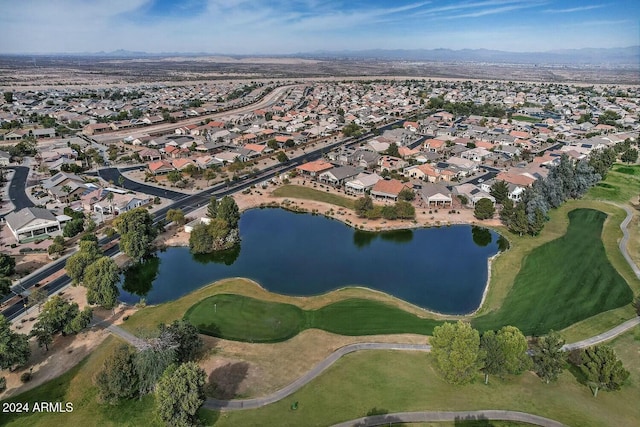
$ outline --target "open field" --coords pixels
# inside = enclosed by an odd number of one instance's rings
[[[304,310],[295,305],[264,301],[240,295],[219,294],[206,298],[193,306],[185,313],[185,318],[200,329],[201,333],[226,339],[253,342],[275,342],[287,340],[305,329],[315,328],[342,335],[358,336],[365,335],[411,333],[429,335],[441,321],[420,318],[398,308],[380,302],[363,299],[349,299],[336,302],[315,310]]]
[[[603,393],[594,398],[586,385],[580,384],[570,371],[564,371],[557,383],[545,384],[531,372],[516,377],[508,376],[504,379],[492,378],[486,387],[482,382],[479,374],[476,383],[465,386],[453,386],[444,382],[434,368],[430,354],[385,351],[356,353],[344,357],[320,377],[283,401],[257,410],[222,413],[215,426],[258,425],[326,425],[363,416],[374,408],[391,412],[422,410],[472,410],[495,408],[523,411],[551,418],[572,426],[635,426],[640,415],[637,397],[640,393],[640,370],[637,363],[637,350],[640,339],[640,331],[636,328],[613,341],[613,346],[626,367],[631,370],[631,377],[620,391]],[[289,410],[292,402],[300,402],[297,411]]]
[[[517,121],[521,121],[533,123],[538,123],[542,120],[534,117],[519,115],[515,115],[511,117],[511,119]]]
[[[585,209],[569,211],[569,226],[565,235],[535,249],[524,259],[522,268],[516,277],[512,288],[506,297],[501,308],[489,314],[473,319],[472,324],[481,330],[497,329],[505,325],[513,325],[518,327],[527,335],[542,335],[552,329],[559,330],[599,313],[627,305],[632,301],[633,293],[608,260],[601,239],[602,229],[606,216],[603,212]]]
[[[331,204],[350,209],[354,209],[355,201],[351,199],[311,188],[295,185],[285,185],[274,190],[272,194],[275,197],[287,197],[312,200]]]

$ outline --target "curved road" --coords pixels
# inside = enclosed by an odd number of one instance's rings
[[[408,412],[404,412],[370,416],[336,424],[332,427],[364,427],[388,425],[399,423],[413,423],[457,421],[486,420],[493,420],[522,422],[545,427],[562,427],[564,425],[554,420],[523,412],[500,410],[480,410],[478,411],[458,411],[454,412],[448,411]]]
[[[29,167],[23,166],[15,166],[7,168],[15,170],[9,186],[8,193],[11,202],[14,206],[14,212],[24,208],[36,206],[34,204],[25,192],[26,188],[26,183],[29,172]]]

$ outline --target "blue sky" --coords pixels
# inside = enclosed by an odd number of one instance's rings
[[[240,54],[284,54],[325,50],[469,48],[481,48],[514,51],[546,51],[556,49],[595,47],[621,47],[640,45],[640,1],[636,0],[408,0],[351,0],[337,1],[303,0],[0,0],[0,53],[94,52],[121,49],[155,52],[198,52]]]

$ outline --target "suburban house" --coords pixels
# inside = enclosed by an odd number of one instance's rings
[[[411,166],[405,169],[405,174],[412,178],[419,179],[430,182],[434,183],[443,180],[443,178],[440,172],[429,164],[423,164]]]
[[[152,161],[159,160],[161,159],[161,155],[159,151],[155,149],[150,148],[146,148],[146,149],[141,150],[137,153],[143,161]]]
[[[345,190],[347,193],[358,194],[363,194],[366,192],[371,190],[376,183],[382,179],[381,177],[374,172],[362,172],[353,179],[345,183]]]
[[[148,168],[151,173],[155,175],[165,174],[175,169],[172,164],[167,161],[163,160],[158,160],[148,164]]]
[[[439,184],[429,183],[425,183],[418,191],[418,193],[428,207],[451,207],[452,203],[452,199],[451,192],[446,186]]]
[[[195,164],[201,169],[206,169],[210,167],[217,166],[222,166],[223,163],[217,159],[212,156],[208,155],[197,157],[195,159]]]
[[[301,174],[308,175],[312,177],[318,177],[322,173],[331,169],[335,167],[333,164],[320,159],[315,161],[309,162],[296,167],[296,170],[300,172]]]
[[[113,192],[114,195],[112,200],[110,201],[106,198],[94,204],[93,209],[94,212],[103,213],[110,213],[117,215],[142,206],[151,203],[151,199],[146,196],[142,196],[126,193],[119,193]]]
[[[85,126],[83,129],[82,133],[86,135],[93,135],[103,133],[112,129],[110,125],[106,123],[93,123],[95,124],[90,124]]]
[[[386,155],[379,158],[378,164],[380,172],[389,171],[395,171],[400,170],[407,166],[409,163],[397,157]]]
[[[362,169],[351,166],[339,166],[341,167],[336,167],[324,172],[319,175],[319,181],[321,181],[334,186],[339,186],[343,184],[348,180],[356,176],[363,171]]]
[[[479,188],[475,185],[469,183],[465,183],[457,186],[453,188],[453,194],[463,196],[468,200],[467,206],[474,207],[479,200],[486,198],[490,200],[495,206],[495,198],[488,193]]]
[[[6,216],[6,222],[17,242],[20,242],[38,237],[46,238],[51,233],[55,233],[62,230],[62,224],[72,218],[63,215],[58,217],[54,216],[51,212],[45,209],[33,207],[28,207],[11,213]]]
[[[81,177],[71,173],[59,172],[56,175],[42,182],[42,184],[49,194],[57,200],[63,202],[69,202],[69,201],[80,197],[86,190],[88,188]]]
[[[387,180],[381,179],[373,186],[371,191],[371,195],[378,199],[389,200],[397,201],[399,193],[405,188],[409,188],[406,184],[398,180],[394,179]]]

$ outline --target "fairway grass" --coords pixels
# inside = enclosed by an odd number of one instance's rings
[[[277,197],[286,197],[311,200],[327,203],[350,209],[355,209],[355,200],[344,197],[338,195],[304,186],[292,185],[285,185],[273,191],[272,196]]]
[[[505,325],[517,326],[527,335],[542,335],[552,329],[559,330],[599,313],[628,305],[632,301],[633,293],[623,278],[613,267],[607,258],[601,236],[606,213],[589,209],[578,209],[569,212],[569,224],[566,234],[535,249],[527,255],[510,291],[500,309],[473,319],[472,324],[480,330],[497,329]]]
[[[617,203],[637,202],[640,194],[640,165],[631,165],[615,164],[607,175],[606,179],[590,189],[584,199],[593,200],[605,200]]]
[[[581,383],[568,371],[564,371],[557,382],[546,384],[530,372],[517,376],[507,376],[503,379],[491,377],[488,385],[484,385],[480,373],[474,383],[466,386],[454,386],[443,381],[435,369],[430,354],[395,351],[379,351],[359,352],[343,357],[318,378],[284,400],[260,409],[221,413],[215,426],[238,426],[277,425],[281,426],[328,425],[364,416],[374,408],[389,412],[414,411],[503,409],[527,412],[557,420],[569,426],[635,426],[640,416],[640,406],[636,403],[640,392],[640,369],[637,362],[637,351],[640,335],[637,327],[614,340],[612,344],[623,363],[631,372],[631,376],[620,391],[599,393],[595,399],[589,388]],[[298,409],[293,411],[289,408],[293,402],[298,402]]]
[[[185,313],[185,318],[199,329],[201,333],[230,340],[250,342],[278,342],[288,340],[305,329],[315,328],[342,335],[354,336],[410,333],[430,335],[434,327],[442,323],[441,321],[420,318],[398,308],[376,301],[361,299],[349,299],[333,303],[316,310],[304,310],[294,305],[260,300],[242,295],[220,294],[206,298],[193,306]]]

